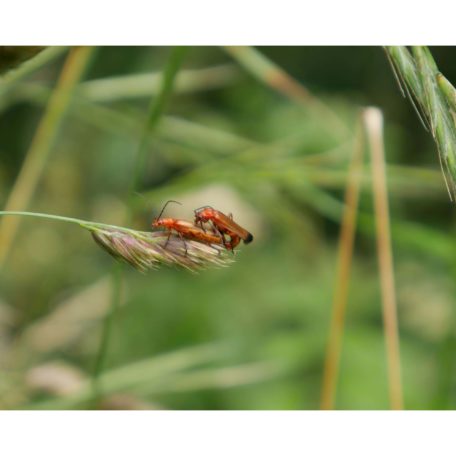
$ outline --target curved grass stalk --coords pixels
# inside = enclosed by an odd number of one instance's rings
[[[104,229],[102,228],[116,229],[121,230],[126,232],[135,233],[135,230],[130,229],[113,225],[94,222],[84,220],[75,218],[50,214],[32,212],[24,211],[0,211],[0,216],[22,216],[39,218],[76,224],[84,228],[90,229],[90,227]]]
[[[65,52],[68,48],[61,46],[52,46],[43,50],[28,60],[24,62],[17,68],[12,69],[0,77],[0,97],[4,90],[12,84],[18,82],[46,64],[57,58]]]
[[[156,127],[159,121],[172,92],[174,82],[182,62],[187,51],[187,47],[177,47],[172,50],[171,55],[164,71],[160,90],[156,98],[153,99],[150,105],[149,112],[144,127],[140,141],[137,154],[135,161],[135,166],[129,192],[130,199],[137,189],[141,174],[144,168],[150,132]]]
[[[243,149],[254,145],[253,141],[230,132],[199,124],[189,120],[169,115],[163,115],[159,123],[154,130],[154,135],[159,138],[192,146],[199,149],[207,149],[219,153],[226,153]],[[111,134],[119,134],[119,131],[126,135],[135,138],[141,133],[138,127],[139,121],[138,116],[117,111],[107,106],[103,106],[79,97],[74,99],[72,109],[69,114],[87,122],[94,126]],[[40,105],[45,104],[48,100],[51,92],[47,87],[33,83],[20,84],[20,90],[11,94],[9,103],[25,101]]]
[[[223,48],[246,69],[264,84],[283,94],[292,101],[301,105],[310,107],[316,112],[322,115],[339,133],[344,134],[348,133],[348,129],[339,116],[329,107],[323,102],[312,94],[309,90],[285,71],[279,66],[270,60],[255,48],[247,46],[227,46]]]
[[[339,368],[345,322],[345,315],[348,297],[348,290],[351,268],[358,210],[358,204],[361,185],[362,169],[364,150],[364,136],[359,120],[358,130],[348,174],[345,195],[345,202],[339,238],[339,245],[337,274],[333,297],[332,314],[323,377],[321,400],[321,409],[334,409],[337,382],[339,375]]]
[[[232,263],[232,259],[222,246],[205,244],[195,241],[186,240],[185,244],[177,235],[169,235],[164,232],[143,232],[123,227],[56,215],[30,212],[12,211],[0,211],[0,216],[28,216],[75,224],[89,231],[98,245],[116,259],[128,263],[143,273],[150,269],[155,269],[163,265],[176,266],[194,271],[213,266],[222,266]]]

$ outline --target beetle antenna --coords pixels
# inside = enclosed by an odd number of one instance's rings
[[[203,206],[198,208],[193,211],[196,212],[197,212],[203,209],[209,208],[213,208],[211,206],[205,205],[207,206]]]
[[[164,205],[159,215],[155,220],[160,220],[161,217],[164,211],[168,204],[172,202],[177,204],[181,205],[183,204],[179,202],[174,200],[168,200]]]

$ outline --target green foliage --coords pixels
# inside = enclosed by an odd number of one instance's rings
[[[451,92],[451,84],[447,81],[443,80],[429,50],[425,47],[415,46],[413,50],[413,57],[406,48],[396,47],[388,47],[387,51],[400,78],[408,87],[418,103],[437,145],[441,159],[444,164],[450,180],[451,192],[456,195],[456,124],[448,100],[451,104],[455,94]]]
[[[18,47],[12,46],[0,46],[0,74],[1,74],[17,66],[24,61],[31,58],[43,50],[43,47],[37,46],[22,46]]]
[[[160,114],[144,135],[144,160],[132,202],[128,196],[150,104],[157,106],[162,74],[169,63],[170,48],[132,48],[98,48],[87,73],[73,94],[29,209],[124,227],[128,212],[132,211],[131,230],[147,231],[166,199],[180,200],[182,207],[167,207],[167,215],[192,220],[193,209],[208,204],[228,213],[255,235],[254,243],[239,246],[233,265],[192,273],[176,268],[163,268],[143,274],[124,267],[118,310],[114,313],[94,403],[91,379],[98,356],[103,324],[112,298],[111,259],[82,231],[70,226],[25,218],[0,276],[0,352],[3,360],[0,386],[1,408],[72,408],[99,407],[200,409],[314,409],[319,406],[322,369],[329,322],[343,194],[360,104],[376,104],[384,111],[388,176],[406,408],[455,408],[454,345],[455,247],[453,213],[429,136],[422,128],[409,104],[400,98],[385,55],[376,48],[257,48],[276,69],[285,70],[312,95],[311,102],[289,98],[224,49],[188,48]],[[388,407],[385,353],[376,261],[370,173],[367,163],[363,171],[363,184],[340,379],[336,406],[348,409],[375,409]],[[0,81],[0,208],[6,202],[62,66],[61,54],[47,55],[51,48],[38,64],[16,77]],[[434,108],[450,113],[452,91],[430,80],[435,71],[427,51],[393,48],[391,57],[400,60],[406,81],[433,126],[437,142],[447,131],[449,117],[433,118]],[[456,81],[454,48],[431,50],[449,81]],[[451,149],[438,147],[451,166]]]

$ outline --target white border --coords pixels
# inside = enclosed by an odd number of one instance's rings
[[[418,0],[401,2],[397,0],[362,1],[358,0],[319,0],[315,1],[295,0],[282,0],[274,2],[265,0],[241,0],[219,1],[209,0],[119,1],[81,0],[77,2],[42,0],[35,2],[16,0],[2,3],[1,13],[0,44],[12,45],[49,44],[74,45],[135,45],[139,44],[156,45],[221,45],[225,44],[238,45],[244,44],[257,45],[352,45],[425,44],[429,45],[456,44],[455,2],[451,0]]]
[[[422,455],[453,454],[455,445],[454,436],[455,412],[169,412],[0,412],[1,444],[2,454],[9,455],[24,454],[67,455],[139,455],[146,454],[166,455],[175,454],[180,456],[189,454],[218,456],[259,455],[318,455],[322,454],[377,455]]]

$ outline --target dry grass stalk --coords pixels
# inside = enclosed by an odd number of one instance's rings
[[[401,380],[400,357],[398,324],[393,262],[390,229],[389,211],[386,182],[385,161],[383,138],[383,119],[381,111],[376,108],[367,108],[364,113],[364,121],[368,143],[371,154],[374,204],[377,236],[377,245],[381,285],[384,328],[388,369],[388,380],[391,409],[403,409],[403,400]]]
[[[333,409],[338,378],[346,309],[355,235],[358,204],[361,183],[364,146],[364,138],[360,121],[358,129],[347,181],[345,196],[345,208],[343,214],[339,240],[338,265],[332,307],[332,314],[324,368],[321,401],[321,409]]]

